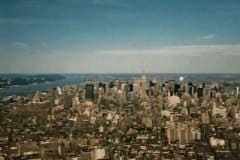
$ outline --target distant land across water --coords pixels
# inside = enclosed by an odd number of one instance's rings
[[[110,81],[118,79],[121,80],[131,80],[139,78],[143,73],[115,73],[109,74],[105,73],[101,74],[97,73],[98,74],[91,73],[93,74],[42,74],[40,75],[52,75],[56,76],[56,75],[64,77],[65,78],[61,78],[54,80],[56,81],[48,81],[46,82],[29,84],[25,85],[11,86],[7,88],[1,88],[0,91],[0,98],[2,97],[14,95],[24,95],[38,91],[45,91],[52,88],[59,86],[69,85],[79,83],[85,81]],[[223,82],[228,86],[235,86],[240,85],[240,74],[228,74],[222,73],[224,74],[217,73],[209,74],[211,73],[204,74],[206,73],[146,73],[146,74],[149,78],[150,79],[154,79],[162,81],[173,80],[178,80],[179,76],[183,76],[186,81],[189,82]],[[5,74],[0,74],[0,77],[9,76],[21,77],[26,76],[33,75],[37,76],[41,74]]]

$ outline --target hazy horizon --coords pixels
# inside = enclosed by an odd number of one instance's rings
[[[28,72],[22,73],[18,72],[20,73],[0,73],[0,75],[8,75],[6,74],[13,75],[23,74],[30,75],[41,75],[56,74],[71,75],[69,74],[78,75],[86,75],[97,74],[97,75],[101,74],[106,75],[117,74],[133,74],[142,75],[147,74],[145,75],[152,74],[175,74],[184,75],[193,74],[197,75],[206,74],[222,74],[227,75],[236,74],[240,74],[240,72],[233,73],[215,72],[216,73],[212,72],[174,72],[176,73],[172,72],[97,72],[99,73],[95,72],[96,73],[92,72],[73,73],[59,72]]]

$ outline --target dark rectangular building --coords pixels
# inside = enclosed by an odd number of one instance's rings
[[[94,85],[92,84],[86,84],[85,92],[85,96],[86,100],[89,100],[94,101]]]

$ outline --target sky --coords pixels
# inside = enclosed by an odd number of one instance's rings
[[[135,72],[170,73],[239,73],[240,63],[240,0],[0,0],[0,73],[130,73]]]

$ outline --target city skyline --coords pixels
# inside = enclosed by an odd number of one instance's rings
[[[12,0],[10,1],[0,2],[0,6],[1,10],[0,15],[0,73],[130,73],[134,72],[171,73],[239,73],[240,47],[240,9],[240,2],[234,0],[226,1],[194,1],[186,0],[180,2],[176,0],[171,1],[143,0],[137,2],[124,0],[90,0],[86,1],[68,0],[42,1],[28,0],[20,1]]]

